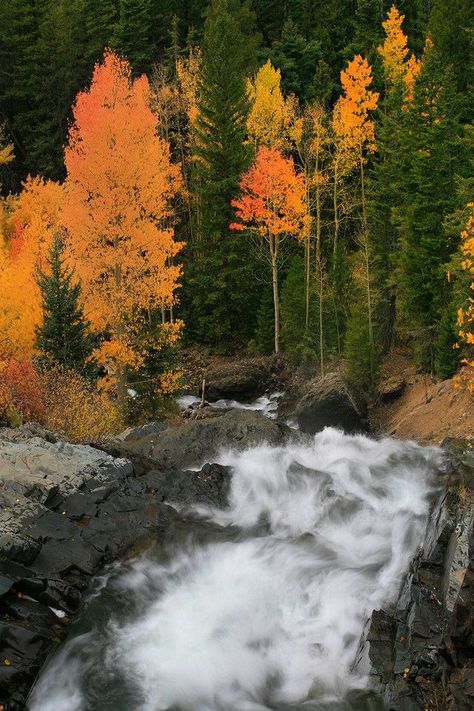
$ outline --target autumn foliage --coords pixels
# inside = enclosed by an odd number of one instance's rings
[[[409,53],[407,38],[402,29],[402,25],[405,18],[393,4],[386,19],[382,24],[386,35],[384,43],[378,47],[378,52],[382,59],[385,78],[389,85],[403,85],[407,99],[412,99],[414,82],[421,69],[421,63],[414,55]]]
[[[41,378],[27,357],[20,357],[0,364],[0,419],[9,423],[18,423],[31,419],[39,421],[44,421],[46,412]]]
[[[19,195],[8,199],[4,236],[0,243],[0,358],[7,359],[13,357],[30,356],[34,350],[35,329],[41,321],[41,301],[39,289],[36,283],[36,267],[43,265],[55,232],[58,228],[62,196],[62,187],[57,183],[39,178],[27,178]]]
[[[366,59],[357,54],[348,64],[347,68],[341,72],[341,81],[343,93],[336,103],[333,115],[333,127],[340,150],[347,158],[349,162],[357,163],[364,150],[370,153],[376,151],[375,136],[375,123],[369,113],[377,108],[379,94],[369,88],[372,82],[371,68]]]
[[[240,184],[242,196],[232,202],[240,221],[231,225],[232,229],[242,230],[249,228],[264,237],[297,235],[303,237],[305,208],[304,201],[304,181],[302,175],[296,173],[292,159],[283,157],[277,150],[262,146],[259,150],[254,164],[242,178]]]
[[[472,294],[468,296],[466,304],[463,307],[459,308],[457,321],[460,339],[465,346],[467,353],[466,357],[463,361],[467,369],[467,374],[459,380],[474,394],[474,203],[470,203],[468,206],[471,212],[469,216],[466,228],[461,235],[462,239],[461,248],[463,259],[461,263],[461,267],[469,276],[472,280],[470,286]]]
[[[96,65],[90,88],[78,95],[73,110],[74,122],[70,129],[68,144],[65,150],[66,177],[62,220],[67,233],[66,245],[77,275],[81,280],[87,315],[96,329],[107,331],[110,335],[96,355],[114,378],[126,367],[137,368],[142,358],[133,341],[133,326],[146,311],[172,305],[181,269],[173,261],[180,248],[170,226],[171,202],[180,186],[179,167],[171,163],[169,146],[157,135],[157,119],[149,107],[150,87],[145,75],[132,81],[130,65],[107,50],[102,64]]]
[[[292,159],[283,157],[277,150],[262,145],[258,151],[254,164],[240,181],[241,197],[231,202],[240,221],[231,224],[231,229],[248,230],[258,235],[269,244],[269,256],[272,272],[275,326],[275,352],[279,353],[279,309],[278,276],[279,247],[281,239],[292,235],[304,240],[307,229],[307,217],[305,201],[305,185],[303,175],[296,173]]]
[[[110,398],[108,394],[95,388],[93,384],[74,371],[55,367],[48,370],[43,370],[36,368],[28,358],[24,357],[0,364],[0,421],[15,426],[27,421],[36,421],[53,431],[62,434],[72,441],[96,440],[119,431],[123,425],[117,406]]]

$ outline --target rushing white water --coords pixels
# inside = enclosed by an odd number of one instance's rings
[[[279,392],[273,392],[275,393],[265,394],[250,402],[245,403],[231,399],[221,399],[214,402],[210,403],[212,407],[219,409],[241,409],[258,411],[271,419],[275,419],[278,411],[278,405],[283,393]],[[192,395],[182,395],[177,400],[178,404],[181,409],[185,409],[192,406],[196,405],[201,402],[201,399]]]
[[[90,605],[110,605],[109,613],[98,612],[85,633],[67,642],[40,678],[28,707],[33,711],[164,711],[262,711],[270,709],[356,708],[343,705],[348,692],[366,685],[363,671],[353,668],[364,627],[372,611],[395,600],[401,576],[423,538],[436,469],[441,465],[439,450],[386,439],[379,441],[327,429],[317,435],[311,443],[277,448],[263,446],[241,453],[224,452],[220,461],[233,467],[230,507],[224,510],[199,511],[217,524],[214,542],[198,544],[191,539],[179,548],[167,563],[157,562],[151,554],[133,562],[101,583]],[[232,524],[233,534],[223,541],[218,531]]]

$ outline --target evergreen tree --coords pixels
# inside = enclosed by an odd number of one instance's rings
[[[198,207],[197,239],[189,245],[185,268],[182,298],[188,332],[196,341],[224,348],[253,333],[253,299],[252,288],[252,257],[241,234],[228,229],[235,215],[230,201],[237,196],[239,179],[249,164],[249,148],[245,144],[246,122],[249,106],[246,90],[246,75],[252,67],[252,55],[255,51],[255,39],[251,25],[252,17],[246,2],[243,6],[236,0],[212,0],[206,19],[202,69],[195,134],[194,151],[196,162],[193,178]]]
[[[65,266],[63,241],[57,236],[51,247],[48,258],[49,274],[38,270],[37,280],[42,296],[43,322],[36,332],[36,346],[43,354],[57,364],[84,374],[91,371],[91,355],[94,348],[93,338],[89,331],[90,324],[85,318],[79,302],[81,291],[80,283],[73,281],[74,272]]]
[[[462,129],[459,123],[459,106],[451,73],[435,48],[429,44],[423,58],[423,68],[416,82],[414,100],[405,113],[402,146],[406,161],[401,179],[401,204],[393,214],[399,225],[401,240],[397,274],[401,322],[404,333],[411,337],[419,364],[434,373],[435,345],[438,339],[439,325],[449,299],[450,289],[444,266],[448,263],[458,241],[447,237],[442,222],[457,207],[455,174],[462,175],[468,165],[461,140]]]
[[[119,18],[114,30],[112,41],[112,48],[129,61],[134,75],[139,75],[150,71],[152,66],[152,48],[151,9],[150,0],[120,0],[119,7]]]
[[[265,56],[270,59],[273,65],[281,70],[282,78],[282,87],[285,94],[293,93],[303,99],[308,100],[314,98],[315,94],[327,96],[332,88],[318,86],[316,93],[314,84],[315,76],[324,61],[320,43],[316,40],[309,41],[301,34],[295,22],[290,18],[285,23],[282,30],[281,38],[273,42],[271,49],[266,51]]]
[[[118,21],[119,0],[102,0],[98,3],[97,0],[80,0],[81,4],[81,11],[85,34],[84,56],[86,63],[86,73],[88,80],[92,72],[95,64],[102,59],[105,48],[111,45],[114,29]]]
[[[435,0],[429,22],[429,29],[430,35],[442,61],[447,66],[451,66],[456,87],[460,93],[464,94],[466,99],[464,110],[467,119],[472,119],[474,112],[474,103],[472,99],[474,63],[474,5],[472,0]]]

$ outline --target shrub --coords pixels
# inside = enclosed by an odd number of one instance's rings
[[[11,359],[3,364],[0,370],[0,418],[11,425],[16,426],[27,420],[36,420],[43,423],[45,416],[45,406],[43,395],[41,379],[30,360],[25,357],[18,359]]]
[[[57,366],[42,373],[43,393],[46,410],[46,426],[50,429],[61,433],[73,442],[96,441],[101,439],[110,434],[119,432],[124,427],[117,404],[106,391],[99,390],[74,370],[65,370]]]

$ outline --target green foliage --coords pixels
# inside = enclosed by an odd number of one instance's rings
[[[373,390],[376,381],[378,356],[375,343],[371,345],[368,328],[368,318],[366,305],[361,293],[354,303],[347,324],[345,337],[344,354],[346,364],[348,380],[357,396],[366,401]]]
[[[397,272],[401,323],[404,333],[412,338],[421,366],[434,373],[434,357],[437,332],[449,291],[444,268],[458,244],[458,239],[450,239],[443,228],[443,220],[456,207],[456,174],[462,175],[468,164],[461,139],[462,131],[458,118],[458,105],[451,75],[437,51],[432,49],[425,54],[422,71],[416,84],[414,103],[406,111],[402,142],[403,154],[406,158],[400,178],[400,204],[394,214],[399,226],[401,238]]]
[[[167,372],[180,372],[181,364],[180,348],[178,342],[171,343],[161,323],[161,313],[156,312],[151,315],[151,323],[144,321],[142,330],[137,333],[137,349],[143,354],[143,361],[139,369],[133,371],[133,378],[128,377],[128,385],[133,394],[127,401],[127,422],[137,423],[160,419],[165,415],[173,414],[176,404],[175,391],[169,393],[165,392],[159,387],[161,376]]]
[[[49,273],[38,270],[37,280],[42,296],[43,324],[36,331],[36,347],[52,362],[66,369],[71,369],[83,374],[90,374],[94,369],[91,357],[94,347],[93,338],[89,331],[90,324],[85,318],[79,302],[81,290],[80,284],[73,281],[74,274],[72,270],[66,267],[63,255],[64,247],[61,239],[55,238],[48,257]]]
[[[252,17],[246,3],[242,6],[234,0],[213,0],[207,15],[203,45],[203,62],[194,151],[196,159],[193,181],[199,207],[198,238],[189,248],[186,261],[182,302],[188,332],[196,341],[223,349],[250,335],[253,329],[252,314],[253,295],[251,286],[253,260],[246,236],[228,228],[235,215],[230,201],[238,194],[240,177],[249,165],[250,155],[248,146],[244,144],[249,106],[246,91],[246,77],[253,64],[252,55],[255,49],[255,38],[251,30]]]
[[[319,66],[324,60],[319,42],[315,40],[309,41],[300,34],[294,20],[290,19],[284,23],[280,39],[274,41],[270,49],[265,52],[265,58],[270,59],[273,65],[281,70],[283,91],[287,94],[292,93],[304,99],[312,98],[314,94],[314,80]],[[328,93],[326,89],[320,88],[320,93]]]
[[[429,32],[440,56],[440,61],[446,66],[451,66],[454,81],[459,93],[465,95],[467,101],[463,111],[467,120],[472,119],[474,115],[474,103],[472,99],[474,86],[473,82],[474,64],[474,5],[471,0],[434,0],[433,7],[429,22]]]
[[[128,60],[135,75],[139,75],[149,70],[152,63],[152,50],[151,37],[152,31],[151,0],[119,0],[119,17],[112,38],[112,48]]]
[[[436,376],[444,380],[452,377],[456,372],[459,367],[460,361],[458,342],[458,336],[456,324],[456,312],[451,302],[446,309],[440,321],[435,348],[435,356],[434,363]]]
[[[273,293],[271,284],[265,284],[261,289],[261,294],[259,303],[256,314],[256,325],[255,336],[251,343],[259,353],[267,355],[272,354],[274,350],[274,338],[275,334],[274,323],[274,314]]]

